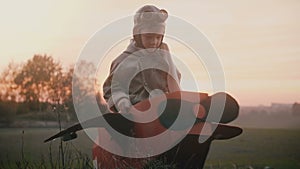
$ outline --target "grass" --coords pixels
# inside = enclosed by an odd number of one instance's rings
[[[300,130],[276,129],[245,129],[243,134],[236,138],[230,140],[214,141],[207,159],[205,167],[206,169],[245,168],[263,169],[268,166],[278,169],[296,169],[300,168],[300,158],[299,154],[300,150]],[[35,128],[25,129],[10,128],[12,129],[0,129],[0,168],[26,168],[26,166],[32,166],[27,168],[56,168],[60,168],[58,163],[59,155],[59,141],[57,140],[49,144],[44,144],[43,140],[59,130],[55,129]],[[72,168],[84,168],[91,167],[92,162],[91,161],[92,147],[93,143],[84,132],[79,132],[77,139],[63,144],[65,148],[66,163],[73,166]],[[163,164],[159,161],[153,163],[152,168],[162,168]]]
[[[29,168],[33,169],[38,168],[52,168],[50,169],[62,168],[60,152],[59,146],[61,145],[59,140],[47,144],[43,143],[43,140],[58,131],[57,129],[34,128],[26,129],[20,129],[13,128],[9,129],[0,129],[1,134],[0,137],[0,152],[1,150],[0,159],[0,168]],[[80,139],[77,139],[71,142],[63,143],[64,154],[65,158],[65,163],[71,168],[92,168],[91,151],[91,147],[92,143],[82,131],[79,135]]]
[[[219,141],[215,141],[212,146],[208,158],[206,162],[206,168],[211,168],[208,166],[223,166],[224,168],[228,167],[234,168],[233,165],[240,166],[251,166],[254,168],[262,168],[262,169],[266,166],[270,166],[277,169],[295,169],[300,168],[300,158],[299,154],[300,150],[300,130],[278,129],[246,129],[242,135],[236,138],[229,140]]]
[[[55,133],[58,132],[58,129],[33,128],[27,128],[23,129],[15,128],[11,128],[7,129],[0,129],[0,143],[1,141],[0,148],[1,152],[0,159],[3,159],[3,155],[8,156],[13,160],[18,160],[21,156],[22,140],[22,136],[24,141],[24,155],[28,158],[34,160],[39,158],[41,153],[42,154],[48,153],[49,147],[50,144],[42,143],[46,138]],[[79,132],[79,139],[72,141],[72,145],[80,147],[81,151],[91,154],[90,149],[92,143],[84,133],[85,132]],[[59,146],[59,141],[54,141],[52,144],[53,149],[53,153],[57,153],[59,151],[54,148]],[[24,134],[21,132],[24,131]]]

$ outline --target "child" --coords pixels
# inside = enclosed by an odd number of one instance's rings
[[[136,13],[134,17],[133,38],[125,51],[112,62],[109,75],[103,86],[103,95],[110,109],[115,112],[127,113],[131,106],[152,96],[162,93],[167,93],[181,90],[179,84],[181,75],[172,60],[168,46],[163,40],[166,26],[165,22],[168,17],[168,13],[164,10],[151,5],[146,5],[139,9]],[[98,147],[97,147],[100,154],[96,155],[98,159],[102,157],[101,161],[107,161],[104,167],[109,168],[124,168],[124,165],[128,167],[141,168],[144,166],[148,159],[132,159],[114,155]],[[118,162],[111,161],[111,159],[117,159]]]
[[[161,92],[166,93],[180,90],[179,84],[180,74],[171,58],[167,44],[163,42],[165,30],[165,22],[168,16],[167,12],[165,10],[161,10],[154,6],[146,5],[137,11],[134,18],[133,38],[125,51],[112,62],[110,73],[103,86],[104,98],[107,102],[110,108],[115,111],[127,112],[130,106],[135,104],[143,100],[148,99],[151,94],[159,89]],[[129,83],[128,80],[132,80]]]
[[[136,104],[151,97],[165,93],[171,93],[176,91],[180,91],[180,79],[181,75],[172,60],[167,44],[163,42],[165,30],[165,22],[168,17],[168,12],[151,5],[146,5],[138,10],[134,17],[133,38],[125,51],[112,62],[109,75],[103,86],[104,97],[110,109],[114,112],[130,113],[129,110],[131,106]],[[168,164],[174,164],[179,168],[202,168],[209,150],[210,145],[213,138],[201,144],[198,143],[198,136],[192,135],[188,135],[177,145],[168,151],[156,157],[162,160]],[[105,163],[97,165],[98,167],[111,168],[127,168],[125,167],[141,168],[146,164],[148,159],[137,159],[118,156],[104,150],[100,146],[95,146],[93,152],[98,161]],[[235,107],[229,107],[230,111],[236,114],[223,113],[227,115],[221,118],[221,122],[229,122],[236,118],[238,111],[238,106],[234,99],[224,93],[225,97],[234,102],[228,104]],[[202,104],[208,113],[211,98]],[[221,138],[223,132],[217,128],[216,130]]]

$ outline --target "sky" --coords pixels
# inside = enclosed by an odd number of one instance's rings
[[[269,105],[273,103],[282,103],[291,104],[300,100],[300,0],[248,0],[240,1],[236,0],[218,1],[190,0],[186,1],[180,0],[129,0],[125,1],[115,0],[81,0],[75,1],[67,0],[63,1],[49,0],[40,1],[36,0],[19,1],[15,0],[0,0],[0,43],[1,47],[0,53],[1,59],[0,66],[2,70],[11,62],[21,63],[33,57],[34,54],[44,54],[51,55],[66,67],[76,62],[83,47],[94,34],[106,25],[123,17],[132,15],[137,9],[146,4],[152,4],[167,10],[170,15],[178,17],[193,25],[207,37],[214,47],[218,54],[223,67],[226,83],[226,91],[234,96],[241,105],[249,106],[260,105]],[[211,92],[209,85],[209,79],[204,68],[202,73],[195,73],[203,85],[201,91]],[[171,38],[165,38],[174,54],[180,58],[183,53],[190,54],[182,49]],[[110,54],[116,57],[128,43],[129,39],[125,39],[116,47],[112,49]],[[193,69],[200,66],[191,64],[189,68]],[[106,68],[108,73],[109,63]],[[107,74],[103,73],[103,79]]]

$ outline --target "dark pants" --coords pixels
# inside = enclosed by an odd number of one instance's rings
[[[208,154],[211,143],[212,140],[210,139],[203,143],[199,144],[198,140],[199,136],[193,135],[187,135],[181,142],[170,150],[164,153],[159,156],[159,159],[163,160],[168,164],[173,164],[179,169],[202,169],[204,166],[207,155]]]
[[[198,135],[188,135],[177,145],[168,151],[160,155],[159,158],[166,161],[169,164],[173,164],[179,169],[202,169],[204,166],[206,158],[210,148],[211,142],[215,139],[226,139],[231,138],[237,134],[236,132],[225,128],[216,128],[216,129],[212,136],[205,142],[200,144],[198,141],[199,137]],[[217,116],[214,111],[216,107],[211,106],[219,106],[217,102],[222,102],[225,97],[225,104],[223,108],[223,113],[219,122],[220,123],[227,123],[232,121],[238,117],[239,111],[239,106],[236,100],[231,96],[226,93],[218,93],[213,95],[207,99],[201,102],[201,105],[203,105],[206,111],[212,113],[212,119],[207,119],[207,115],[204,119],[199,119],[199,121],[208,121],[217,122],[219,121],[214,121],[214,117],[218,117]],[[210,104],[214,102],[216,104]]]

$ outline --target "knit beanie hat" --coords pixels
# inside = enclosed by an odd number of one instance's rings
[[[162,9],[160,9],[152,5],[145,5],[137,11],[134,17],[134,22],[133,35],[148,33],[154,33],[163,35],[165,32],[165,26],[166,26],[165,22],[168,17],[168,14],[166,10]]]

